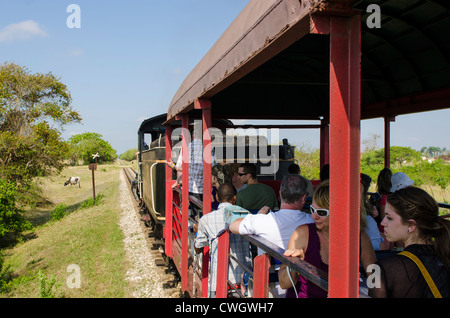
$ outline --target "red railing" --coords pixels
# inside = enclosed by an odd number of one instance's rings
[[[269,273],[271,265],[270,261],[272,257],[287,265],[324,290],[328,291],[328,274],[312,265],[295,257],[285,257],[283,249],[261,237],[250,235],[245,235],[244,238],[257,247],[265,251],[265,253],[257,256],[253,262],[253,272],[251,273],[253,278],[253,298],[269,298]],[[219,236],[218,249],[218,260],[216,294],[216,298],[227,298],[228,285],[232,285],[228,281],[228,272],[229,246],[229,231],[225,231]]]

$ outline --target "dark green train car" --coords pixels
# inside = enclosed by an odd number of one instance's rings
[[[165,217],[165,128],[163,124],[166,119],[167,114],[162,114],[143,121],[138,131],[138,188],[139,197],[142,209],[151,216],[151,222],[154,222],[155,228],[162,231]]]

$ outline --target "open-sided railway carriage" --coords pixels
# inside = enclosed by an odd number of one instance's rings
[[[204,214],[211,212],[211,151],[213,121],[225,119],[277,119],[280,123],[267,128],[301,128],[301,125],[283,127],[283,120],[311,120],[320,131],[321,166],[330,163],[330,236],[329,273],[324,273],[298,260],[282,257],[278,248],[255,237],[247,238],[268,253],[254,258],[254,297],[267,297],[268,281],[269,255],[275,256],[328,291],[329,297],[358,297],[360,172],[360,120],[381,117],[385,119],[385,133],[386,165],[389,165],[390,125],[397,115],[450,108],[450,41],[446,35],[450,32],[450,2],[442,0],[380,1],[368,0],[264,0],[251,0],[239,15],[182,83],[171,103],[164,121],[165,157],[157,160],[173,159],[172,133],[176,127],[183,127],[181,146],[187,150],[189,124],[193,119],[202,120],[204,156],[204,189],[203,202],[193,202],[201,206]],[[165,254],[173,259],[182,279],[182,289],[194,297],[207,295],[208,277],[207,254],[203,255],[202,270],[195,271],[189,248],[188,204],[180,204],[179,197],[188,198],[188,187],[173,191],[174,178],[170,167],[165,166],[165,209],[158,203],[164,213]],[[227,232],[220,237],[217,297],[227,297]],[[183,171],[188,171],[187,151],[184,150]],[[143,150],[141,156],[142,168],[149,155]],[[188,184],[189,173],[183,173],[183,184]],[[158,190],[158,201],[162,196],[162,190]],[[141,169],[145,188],[145,172]],[[154,211],[158,218],[162,213]],[[145,197],[145,202],[154,202]]]
[[[137,180],[135,190],[142,206],[150,217],[151,222],[157,237],[163,238],[163,229],[165,218],[165,195],[166,171],[166,140],[165,135],[166,127],[162,124],[166,121],[167,113],[144,120],[138,130],[138,148],[137,159],[138,165]],[[217,138],[213,144],[214,151],[218,153],[218,163],[222,164],[248,161],[252,158],[261,158],[260,152],[265,151],[264,156],[268,157],[272,156],[277,158],[277,169],[272,173],[259,174],[259,179],[271,185],[271,181],[281,179],[283,175],[287,173],[288,166],[293,162],[293,148],[289,145],[290,155],[286,154],[285,145],[268,145],[267,137],[255,136],[226,137],[226,130],[236,128],[231,121],[222,119],[214,120],[215,133]],[[173,161],[177,161],[181,148],[181,134],[176,137],[172,134],[172,152],[171,157]],[[176,121],[171,124],[172,131],[180,127],[180,122]],[[268,163],[259,161],[257,167],[268,166]],[[173,170],[169,177],[175,179],[177,174]],[[190,122],[191,128],[195,120],[193,118]],[[276,154],[271,153],[271,149],[276,149]]]

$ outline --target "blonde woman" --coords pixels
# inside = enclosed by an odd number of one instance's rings
[[[334,212],[329,210],[329,181],[327,180],[320,183],[314,192],[311,210],[314,223],[302,225],[296,228],[289,241],[288,246],[284,254],[285,256],[298,257],[328,273],[329,249],[329,214]],[[291,298],[295,297],[302,298],[322,298],[327,297],[327,293],[319,287],[305,279],[296,272],[286,268],[286,264],[282,264],[278,273],[280,286],[288,290],[285,298]],[[365,231],[361,229],[360,236],[360,254],[361,262],[364,268],[376,261],[375,253],[370,240]],[[291,280],[296,283],[295,289],[293,288]]]

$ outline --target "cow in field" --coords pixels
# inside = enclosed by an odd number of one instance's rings
[[[79,189],[81,187],[80,184],[80,177],[70,177],[66,182],[65,180],[64,186],[66,186],[70,184],[70,186],[79,184],[78,185]]]

